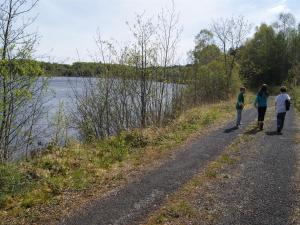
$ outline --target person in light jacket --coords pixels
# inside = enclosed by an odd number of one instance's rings
[[[281,92],[276,98],[275,102],[277,117],[277,133],[280,134],[281,134],[283,128],[286,115],[287,111],[288,111],[290,106],[290,102],[291,98],[290,97],[287,93],[287,88],[284,86],[283,85],[280,89],[280,93]]]

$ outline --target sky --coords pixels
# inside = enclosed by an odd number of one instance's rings
[[[93,61],[92,55],[96,52],[95,47],[95,39],[98,28],[101,32],[102,36],[106,39],[112,38],[122,42],[126,42],[132,40],[132,35],[125,21],[133,24],[135,14],[146,12],[146,15],[150,17],[155,15],[163,8],[170,6],[171,0],[40,0],[39,4],[31,14],[38,16],[32,27],[37,30],[40,37],[39,44],[36,49],[35,56],[41,60],[62,63],[71,63],[77,61]],[[187,52],[194,48],[194,38],[200,30],[209,27],[213,20],[234,16],[244,16],[255,27],[263,22],[272,23],[276,18],[280,12],[292,12],[300,23],[300,5],[299,0],[174,0],[176,9],[180,15],[180,24],[183,28],[179,44],[177,55],[178,61],[183,64],[187,61]]]

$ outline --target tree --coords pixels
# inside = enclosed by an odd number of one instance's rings
[[[214,44],[214,39],[213,41],[214,36],[212,32],[206,29],[201,30],[197,35],[196,34],[195,41],[196,47],[195,48],[196,50],[200,50],[205,47],[209,45]]]
[[[242,49],[241,58],[241,74],[243,78],[247,81],[250,86],[257,86],[266,83],[272,85],[280,85],[285,78],[285,74],[282,71],[282,66],[284,62],[283,54],[281,53],[285,51],[285,45],[284,40],[282,35],[278,35],[272,26],[265,24],[260,25],[257,29],[253,39],[249,40]]]
[[[204,29],[199,32],[199,33],[195,38],[195,48],[192,52],[194,65],[195,64],[199,64],[203,65],[215,60],[221,56],[221,52],[219,48],[215,45],[214,38],[213,34],[208,30]]]
[[[176,52],[177,50],[178,44],[182,30],[179,25],[179,14],[176,10],[174,1],[172,1],[171,7],[166,9],[162,9],[158,16],[158,21],[157,30],[155,34],[156,38],[156,60],[156,75],[160,77],[161,82],[157,83],[156,94],[155,92],[156,107],[155,111],[157,111],[155,120],[157,124],[161,125],[167,113],[168,106],[169,92],[166,88],[169,84],[165,82],[170,81],[176,85],[174,80],[170,79],[170,76],[174,69],[170,69],[175,63]],[[177,92],[173,89],[172,93],[174,94]],[[173,99],[176,96],[172,96]],[[174,89],[174,86],[171,88]]]
[[[254,37],[247,42],[241,49],[242,53],[240,59],[242,77],[246,79],[250,85],[259,85],[262,83],[267,83],[271,85],[280,85],[286,82],[296,84],[299,75],[300,61],[299,57],[300,47],[299,49],[300,43],[299,26],[297,29],[295,17],[290,13],[280,13],[277,20],[272,26],[264,24],[257,28]]]
[[[145,127],[147,122],[147,109],[149,94],[149,85],[147,79],[149,76],[149,68],[155,65],[153,61],[155,54],[155,47],[153,44],[153,39],[155,34],[156,28],[152,22],[152,19],[145,19],[145,13],[143,14],[137,14],[136,17],[135,22],[132,27],[127,23],[135,39],[135,43],[132,51],[134,58],[134,62],[138,76],[140,84],[140,111],[141,109],[140,117],[140,121],[141,127]]]
[[[135,128],[143,128],[151,124],[161,125],[168,119],[173,116],[176,109],[180,108],[177,99],[180,99],[182,95],[182,86],[179,82],[178,67],[174,66],[177,47],[181,30],[179,26],[179,18],[173,4],[171,9],[163,9],[159,14],[156,20],[146,17],[145,13],[140,15],[136,15],[135,21],[131,24],[127,24],[134,38],[133,43],[126,43],[124,47],[120,49],[121,44],[103,40],[99,34],[96,39],[98,50],[95,56],[96,61],[101,65],[102,70],[99,79],[85,79],[83,91],[74,91],[75,96],[74,101],[75,105],[75,109],[72,114],[73,119],[85,141],[102,138]]]
[[[223,52],[225,69],[226,71],[227,82],[227,86],[229,89],[232,76],[232,74],[239,51],[239,49],[246,39],[252,26],[242,17],[237,17],[239,18],[219,19],[218,21],[214,21],[211,26],[211,31],[214,35],[220,48]]]
[[[37,118],[37,108],[41,108],[41,104],[35,105],[33,101],[41,101],[36,99],[35,94],[41,91],[46,86],[42,85],[37,85],[37,75],[42,74],[37,62],[31,60],[31,54],[34,48],[38,36],[34,33],[28,33],[27,28],[34,22],[34,18],[29,18],[25,19],[27,14],[37,5],[38,1],[20,0],[4,0],[0,6],[0,47],[1,51],[0,66],[0,157],[2,161],[8,160],[12,150],[17,151],[24,147],[28,141],[32,142],[33,135],[31,131],[28,138],[28,130],[31,122],[37,122],[32,118]]]
[[[273,24],[273,25],[277,30],[278,28],[278,32],[282,32],[287,38],[289,31],[290,33],[291,29],[294,29],[296,24],[296,20],[293,14],[289,13],[280,13],[278,17],[278,21]]]
[[[290,81],[295,85],[297,85],[300,77],[300,25],[299,23],[298,27],[291,31],[290,38],[288,39],[289,41],[289,59],[290,65],[289,72],[288,76]]]

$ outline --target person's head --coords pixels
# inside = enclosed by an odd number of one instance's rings
[[[286,93],[287,91],[287,90],[286,86],[282,86],[280,89],[281,94],[282,93]]]
[[[241,93],[245,93],[246,92],[246,88],[244,87],[240,87],[240,91]]]
[[[265,92],[265,94],[268,90],[268,88],[267,84],[263,84],[261,87],[260,92]]]

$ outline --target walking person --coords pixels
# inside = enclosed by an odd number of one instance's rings
[[[241,124],[242,116],[242,112],[244,108],[245,100],[245,95],[244,97],[246,90],[245,86],[240,88],[240,93],[239,93],[236,105],[237,115],[236,127],[237,127],[238,129]]]
[[[258,128],[261,130],[263,130],[264,124],[265,115],[267,108],[269,94],[268,91],[268,86],[265,84],[263,84],[258,93],[256,97],[255,102],[254,104],[258,111]]]
[[[290,102],[291,98],[290,97],[287,93],[287,88],[284,86],[283,85],[280,89],[280,93],[281,92],[276,98],[275,104],[277,116],[277,133],[280,134],[281,134],[283,128],[286,115],[286,112],[289,111],[290,107]]]

